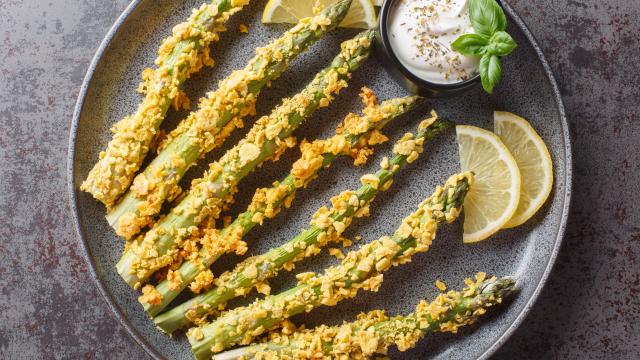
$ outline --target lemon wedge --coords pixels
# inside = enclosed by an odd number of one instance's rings
[[[296,24],[301,19],[313,16],[326,7],[337,0],[270,0],[265,7],[262,18],[262,23],[287,23]],[[358,28],[366,29],[375,27],[377,20],[375,9],[371,0],[353,0],[348,13],[340,25],[341,27]]]
[[[506,146],[497,135],[489,131],[473,126],[456,126],[460,160],[462,171],[472,171],[475,175],[475,181],[466,197],[464,204],[464,227],[463,242],[468,243],[478,242],[486,239],[504,227],[516,212],[521,194],[521,175],[516,161]]]
[[[505,224],[504,228],[510,228],[518,226],[530,219],[542,206],[550,195],[553,185],[553,166],[551,157],[545,143],[528,121],[514,114],[507,112],[494,112],[494,130],[513,155],[520,170],[522,179],[519,205],[513,217]]]

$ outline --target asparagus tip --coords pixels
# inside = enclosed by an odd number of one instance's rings
[[[507,276],[508,277],[503,277],[494,281],[489,281],[482,283],[479,290],[481,294],[488,294],[490,293],[499,295],[501,297],[507,297],[517,291],[517,280],[515,277]]]

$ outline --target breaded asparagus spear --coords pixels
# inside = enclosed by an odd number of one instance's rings
[[[368,359],[376,355],[386,355],[390,346],[396,346],[401,352],[412,348],[429,333],[456,333],[460,327],[473,324],[492,307],[499,305],[515,291],[515,282],[512,278],[506,277],[499,279],[495,277],[487,278],[485,273],[478,273],[474,279],[465,279],[466,287],[461,291],[443,291],[432,303],[422,300],[417,306],[414,312],[405,316],[388,317],[383,310],[375,310],[365,314],[360,314],[356,321],[332,327],[323,325],[313,329],[296,331],[292,323],[285,324],[284,331],[273,332],[267,342],[229,351],[215,356],[215,360],[265,359],[308,359],[312,358],[341,359]]]
[[[311,272],[298,274],[299,285],[276,295],[272,295],[244,307],[239,307],[224,313],[212,323],[193,329],[188,336],[196,359],[209,358],[213,354],[239,344],[249,344],[257,337],[290,317],[323,305],[332,306],[345,299],[354,297],[360,289],[375,291],[380,287],[383,279],[382,273],[391,267],[410,261],[413,254],[428,251],[440,224],[453,221],[458,217],[465,196],[473,181],[473,176],[470,172],[451,176],[444,186],[436,189],[435,193],[421,203],[417,211],[406,218],[392,237],[386,236],[349,253],[340,265],[329,267],[321,276]],[[328,218],[318,217],[315,222],[322,222]]]
[[[263,288],[267,280],[276,276],[283,269],[292,269],[294,263],[316,254],[325,246],[331,242],[339,240],[341,235],[351,223],[354,217],[358,217],[368,213],[369,208],[379,191],[388,189],[392,183],[393,177],[401,168],[417,159],[423,148],[424,142],[448,127],[448,122],[438,120],[434,117],[421,123],[418,137],[414,138],[411,134],[405,135],[395,146],[396,154],[390,161],[385,158],[381,165],[381,169],[375,174],[362,176],[363,186],[356,191],[345,191],[332,199],[332,209],[322,208],[315,213],[311,228],[305,230],[288,242],[261,255],[250,257],[237,265],[233,271],[222,274],[216,281],[217,287],[182,304],[156,317],[154,321],[157,327],[166,332],[170,333],[193,322],[202,323],[208,315],[222,307],[231,299],[247,293],[254,287]]]
[[[245,176],[266,160],[278,155],[284,147],[293,145],[288,139],[293,131],[320,106],[327,106],[338,92],[345,87],[352,74],[368,57],[374,35],[374,31],[366,31],[343,43],[341,52],[333,61],[330,66],[321,71],[316,77],[303,91],[289,99],[285,99],[270,115],[259,119],[248,135],[218,161],[213,163],[203,177],[194,181],[189,192],[172,211],[145,234],[131,244],[117,265],[118,272],[129,285],[136,287],[149,278],[153,272],[172,263],[175,259],[181,246],[202,221],[211,218],[216,218],[235,193],[238,182]]]
[[[204,236],[197,240],[204,245],[198,254],[186,261],[176,270],[169,270],[168,277],[154,288],[160,296],[153,297],[155,303],[143,302],[144,308],[152,316],[157,315],[190,284],[193,291],[198,292],[209,283],[205,281],[193,281],[197,279],[211,279],[212,275],[208,269],[224,253],[235,252],[241,255],[247,250],[246,243],[242,240],[245,235],[266,218],[273,218],[285,207],[289,207],[295,196],[298,189],[305,187],[315,178],[322,168],[328,167],[340,155],[353,155],[357,164],[364,162],[373,145],[386,141],[386,137],[379,132],[388,122],[412,109],[420,98],[413,96],[388,100],[379,105],[371,89],[363,88],[361,96],[365,105],[364,116],[349,113],[332,138],[302,144],[301,149],[302,155],[293,165],[290,174],[281,181],[275,182],[271,188],[258,189],[246,211],[242,213],[230,224],[221,230],[211,229],[204,230]],[[149,284],[144,291],[148,293],[154,291]]]
[[[131,240],[141,229],[149,224],[159,212],[165,200],[175,197],[180,191],[178,184],[188,169],[200,158],[215,148],[219,147],[236,128],[242,126],[242,118],[255,113],[255,104],[262,88],[271,81],[277,79],[288,67],[290,62],[329,31],[335,28],[344,17],[349,8],[351,0],[340,0],[312,18],[304,19],[281,37],[265,47],[257,49],[255,56],[243,70],[238,70],[219,83],[219,87],[200,102],[199,110],[190,114],[188,118],[181,122],[178,126],[161,145],[159,154],[144,171],[136,177],[129,191],[107,215],[107,219],[119,235]]]
[[[219,33],[226,30],[224,25],[232,14],[236,13],[249,3],[249,0],[214,0],[194,11],[187,21],[174,27],[172,36],[164,40],[159,50],[155,69],[147,69],[143,74],[145,98],[134,114],[119,121],[113,128],[113,138],[109,143],[106,150],[100,154],[100,158],[80,188],[90,193],[110,208],[128,188],[148,152],[169,107],[173,103],[177,108],[181,99],[180,86],[193,74],[197,72],[205,65],[212,66],[213,62],[209,53],[210,44],[219,39]]]

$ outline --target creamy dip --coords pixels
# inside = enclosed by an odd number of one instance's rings
[[[468,0],[396,0],[391,6],[387,28],[390,43],[393,51],[402,64],[411,72],[423,80],[436,83],[454,83],[466,80],[478,73],[479,58],[462,55],[451,48],[451,44],[461,35],[475,32],[471,24],[468,7]]]

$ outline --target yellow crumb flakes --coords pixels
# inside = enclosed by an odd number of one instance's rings
[[[388,170],[390,166],[389,160],[388,157],[384,156],[380,164],[380,167],[383,169]]]
[[[281,139],[281,135],[289,133],[298,125],[289,121],[289,115],[305,108],[317,95],[312,91],[306,90],[290,98],[286,99],[269,115],[259,119],[243,140],[230,150],[218,161],[212,164],[203,177],[194,181],[190,191],[172,211],[172,215],[180,216],[186,214],[193,215],[193,223],[197,224],[208,218],[217,218],[225,207],[232,201],[239,179],[236,175],[246,166],[251,167],[269,158],[277,157],[281,145],[292,146],[292,139]],[[251,83],[264,78],[268,60],[276,59],[282,48],[293,51],[291,43],[296,33],[308,28],[309,24],[300,24],[295,26],[275,42],[256,50],[256,57],[242,70],[237,70],[221,82],[217,90],[201,101],[199,110],[194,112],[173,131],[169,134],[161,146],[163,148],[176,141],[184,141],[202,156],[221,144],[235,128],[242,127],[242,118],[255,114],[255,103],[258,95],[248,89]],[[150,219],[159,211],[162,200],[170,189],[162,183],[175,178],[174,171],[170,169],[157,169],[165,176],[159,176],[154,185],[163,190],[152,198],[159,200],[152,204],[141,204],[139,216]],[[141,274],[156,271],[158,259],[152,259],[165,254],[153,255],[146,246],[136,252],[138,258],[135,265]],[[330,99],[348,84],[339,78],[339,69],[333,69],[324,77],[330,81],[325,88],[324,98]],[[324,16],[311,19],[312,27],[318,28],[322,26]],[[182,234],[177,234],[173,240],[177,247],[183,242]],[[276,146],[265,146],[266,141]],[[281,59],[288,63],[289,59]]]
[[[162,296],[153,285],[147,284],[142,289],[142,294],[138,299],[141,304],[157,305],[162,302]]]
[[[181,275],[179,271],[175,271],[170,269],[169,271],[168,269],[166,280],[168,281],[169,285],[169,289],[173,291],[179,290],[182,284],[182,279]]]
[[[256,284],[256,289],[258,292],[259,293],[265,295],[269,295],[271,291],[271,288],[269,284],[265,282],[260,282]]]
[[[414,151],[416,144],[413,133],[406,133],[401,139],[400,141],[395,144],[392,151],[396,154],[408,156]]]
[[[253,143],[245,142],[239,147],[238,151],[240,166],[245,164],[258,158],[261,152],[261,150],[259,146]]]
[[[325,229],[331,225],[332,221],[329,215],[331,214],[330,210],[327,207],[323,206],[315,212],[310,223],[312,225],[320,229]]]
[[[286,270],[292,270],[295,262],[318,253],[327,242],[342,239],[339,235],[350,223],[353,216],[342,216],[349,208],[355,206],[358,210],[354,216],[362,216],[368,213],[368,201],[359,201],[354,191],[346,191],[331,199],[332,208],[322,207],[313,217],[311,224],[323,230],[318,236],[316,244],[292,243],[282,247],[286,251],[296,251],[293,260],[283,265]],[[316,175],[318,169],[322,166],[324,154],[342,155],[350,148],[343,133],[328,140],[309,143],[305,141],[301,144],[302,157],[294,166],[292,173],[297,178],[296,187],[303,186]],[[260,284],[266,279],[275,275],[278,271],[267,256],[261,256],[250,258],[238,265],[234,271],[222,274],[215,282],[220,289],[232,285],[234,274],[241,274],[245,277],[254,280],[253,284]],[[261,221],[266,207],[271,203],[269,198],[280,186],[275,184],[271,189],[258,189],[250,207],[254,214],[251,221]],[[244,318],[231,315],[235,310],[227,313],[226,319],[239,319],[236,325],[228,324],[235,327],[234,332],[245,334],[243,340],[263,333],[267,329],[245,329]],[[254,141],[262,141],[275,138],[279,133],[279,126],[286,126],[285,122],[269,124],[264,132],[252,134]],[[269,312],[278,313],[285,310],[278,304],[266,304],[264,308],[258,307],[251,308],[250,317],[254,319],[264,316]],[[382,281],[382,277],[380,273],[363,282],[358,288],[374,291],[378,289]],[[356,294],[357,288],[350,289],[338,287],[336,297],[351,297]],[[374,132],[373,138],[366,138],[364,144],[377,143],[385,139],[379,132]],[[298,100],[293,98],[283,102],[283,106],[297,106]],[[315,278],[314,274],[298,274],[299,279]],[[323,296],[323,301],[329,304],[334,301],[333,296]],[[237,289],[237,295],[248,294],[249,288]],[[305,293],[292,295],[294,297],[307,298],[313,294]],[[293,190],[289,188],[282,187],[283,194]],[[329,280],[322,285],[329,291]],[[341,216],[341,220],[335,221],[331,216]],[[343,46],[343,51],[352,51],[348,46]],[[295,299],[287,299],[289,304],[295,303]],[[281,200],[283,196],[277,195],[272,198]],[[257,123],[267,123],[263,117]],[[340,82],[336,82],[336,86],[343,86]],[[371,97],[362,96],[372,102]],[[364,130],[372,130],[370,126]],[[372,266],[376,261],[372,258]],[[366,122],[360,118],[360,123]],[[370,110],[368,114],[375,114]],[[366,39],[359,42],[370,40]]]
[[[241,173],[247,167],[252,168],[267,158],[276,159],[283,149],[295,145],[295,139],[290,137],[283,137],[291,132],[297,127],[297,123],[290,121],[290,115],[300,111],[309,105],[316,97],[313,87],[309,87],[300,93],[283,101],[270,115],[260,118],[245,137],[233,148],[226,152],[222,158],[211,166],[202,178],[194,181],[189,194],[172,212],[178,213],[187,211],[195,215],[193,223],[198,223],[207,218],[217,218],[225,205],[231,200],[233,195],[237,190],[237,183],[239,179],[234,174]],[[329,80],[329,84],[325,85],[323,96],[329,100],[333,99],[333,95],[337,93],[347,85],[346,81],[339,80],[337,69],[331,69],[328,74],[323,74],[323,78],[318,78],[313,81]],[[235,86],[244,82],[245,89],[247,78],[246,74],[236,72],[219,86]],[[189,132],[189,136],[194,136],[192,129],[198,129],[198,119],[193,119]],[[261,222],[265,213],[257,213],[251,218],[257,222]],[[270,46],[258,50],[259,53],[272,51],[275,47]],[[187,130],[177,129],[176,132],[180,134]],[[255,72],[254,69],[246,68],[246,72]],[[225,198],[221,200],[219,194],[226,194]],[[296,31],[291,30],[288,37]],[[321,17],[314,21],[322,21]],[[205,144],[200,148],[207,148]]]
[[[384,143],[388,141],[389,139],[386,135],[382,134],[379,130],[375,130],[371,132],[371,134],[368,139],[368,145],[376,145]]]
[[[332,224],[333,227],[338,235],[342,234],[346,229],[347,225],[345,222],[338,221],[334,221]]]
[[[256,278],[258,274],[258,270],[255,264],[250,264],[252,265],[246,267],[243,272],[243,274],[246,278],[251,279],[252,279]]]
[[[363,185],[368,185],[377,190],[380,182],[380,180],[376,175],[372,174],[367,174],[362,176],[360,180]]]
[[[330,248],[329,250],[329,254],[332,256],[336,257],[336,258],[341,260],[344,259],[345,256],[341,249],[335,248]]]
[[[123,118],[113,128],[114,134],[105,151],[100,153],[99,160],[81,186],[82,190],[87,191],[110,208],[130,184],[148,152],[169,106],[182,107],[188,106],[188,100],[178,86],[204,66],[210,66],[214,63],[209,54],[210,44],[219,40],[219,33],[225,31],[224,25],[230,16],[247,4],[249,0],[240,2],[227,11],[218,13],[216,4],[204,4],[192,14],[188,20],[174,27],[171,36],[163,40],[159,50],[155,69],[145,69],[142,74],[143,82],[139,87],[139,91],[145,94],[145,98],[133,115]],[[212,18],[203,25],[198,22],[200,14],[208,12]]]
[[[192,327],[194,328],[190,328],[187,333],[189,337],[197,340],[201,340],[204,338],[204,334],[201,328],[199,327]]]
[[[175,111],[179,111],[183,109],[185,110],[189,110],[190,108],[190,100],[188,96],[185,92],[180,90],[174,98],[172,102],[172,107]]]
[[[196,276],[194,280],[189,286],[190,289],[193,293],[198,294],[203,290],[210,288],[213,283],[214,279],[214,275],[210,269],[205,269],[207,270],[202,271]]]
[[[372,90],[364,87],[361,92],[361,97],[365,106],[363,112],[366,116],[361,116],[352,113],[348,114],[336,130],[336,135],[329,139],[311,142],[303,141],[300,146],[301,152],[301,158],[294,163],[291,174],[295,177],[296,188],[304,187],[317,176],[318,170],[322,167],[324,156],[329,155],[350,154],[354,159],[354,165],[361,165],[365,163],[374,150],[369,146],[380,144],[389,139],[376,128],[383,120],[390,118],[390,114],[379,109],[378,102]],[[348,135],[362,135],[357,144],[351,144],[346,141]]]
[[[312,329],[297,328],[288,321],[279,329],[272,330],[263,342],[253,347],[253,352],[247,356],[257,359],[366,359],[387,354],[390,347],[395,346],[402,352],[414,347],[428,331],[457,333],[460,327],[472,324],[491,307],[502,302],[502,297],[482,296],[478,291],[484,280],[484,275],[478,274],[475,280],[467,280],[467,287],[461,291],[451,291],[440,295],[430,303],[424,300],[420,301],[413,312],[405,316],[388,317],[383,310],[375,310],[358,315],[354,322],[345,322],[337,326],[322,325]],[[270,350],[274,347],[267,346],[267,342],[278,347],[278,352]],[[461,304],[466,310],[460,313]],[[466,296],[468,301],[462,302]]]
[[[426,129],[434,123],[439,117],[436,111],[432,109],[431,113],[431,117],[424,120],[419,124],[419,130],[423,130]]]

